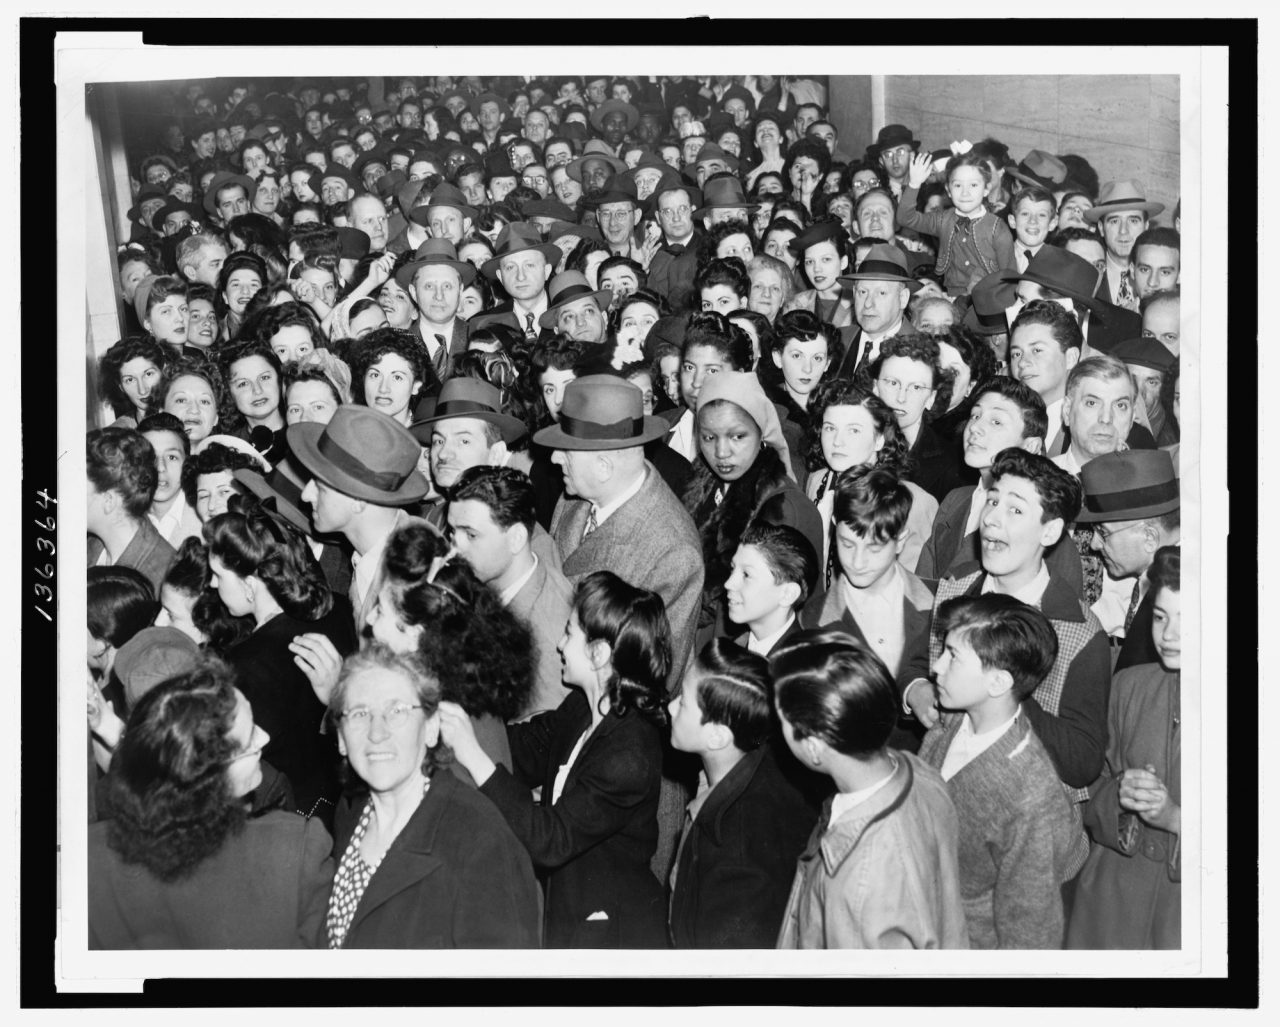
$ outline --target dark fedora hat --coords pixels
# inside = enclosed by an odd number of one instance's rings
[[[639,112],[633,105],[621,100],[612,98],[603,102],[590,113],[589,118],[591,124],[598,132],[603,132],[603,120],[609,113],[621,112],[626,118],[625,132],[630,132],[636,127],[639,121]]]
[[[183,202],[172,196],[152,215],[150,227],[155,231],[162,233],[165,219],[172,214],[185,212],[194,220],[199,219],[199,212],[194,205]]]
[[[1169,349],[1155,339],[1148,337],[1140,337],[1121,342],[1110,351],[1110,355],[1128,365],[1139,366],[1162,372],[1168,372],[1178,360]]]
[[[1179,486],[1171,453],[1160,449],[1135,449],[1110,453],[1096,457],[1085,464],[1080,473],[1084,494],[1084,504],[1076,523],[1140,520],[1171,513],[1180,507]]]
[[[879,130],[876,141],[867,149],[869,153],[877,155],[883,150],[901,145],[906,145],[915,148],[920,145],[920,141],[915,138],[911,130],[904,125],[895,123],[884,126]]]
[[[256,193],[256,182],[248,176],[227,171],[219,171],[210,181],[204,195],[203,204],[205,211],[212,215],[217,215],[217,194],[218,190],[229,184],[239,184],[244,188],[247,198],[251,203]],[[139,206],[142,201],[140,195]]]
[[[1016,167],[1006,169],[1007,174],[1026,185],[1043,187],[1051,191],[1060,188],[1068,176],[1068,167],[1057,156],[1038,149],[1032,149]]]
[[[344,259],[359,260],[370,252],[371,240],[368,234],[362,230],[349,227],[338,227],[336,230],[338,234],[340,247],[340,257]]]
[[[304,511],[301,496],[302,489],[278,467],[266,476],[256,469],[240,468],[233,472],[233,478],[261,501],[264,506],[277,513],[305,535],[310,535],[313,529],[309,517]]]
[[[564,221],[573,221],[576,217],[575,211],[554,196],[549,196],[541,199],[528,201],[522,206],[521,211],[526,221],[530,221],[535,217],[546,217]]]
[[[566,167],[566,173],[572,180],[582,183],[582,170],[585,163],[590,160],[602,160],[610,166],[615,174],[625,172],[627,168],[626,162],[616,157],[609,146],[602,140],[591,139],[587,142],[581,155],[570,162]],[[563,129],[560,134],[565,136]]]
[[[427,201],[416,206],[409,214],[409,219],[422,226],[428,223],[430,210],[435,207],[451,207],[458,210],[464,218],[475,219],[480,211],[468,204],[465,196],[458,187],[448,182],[443,182],[434,189]]]
[[[427,481],[417,469],[422,448],[408,429],[391,417],[364,406],[345,404],[338,407],[329,423],[299,422],[288,427],[286,436],[289,447],[300,463],[316,478],[345,495],[383,506],[404,506],[420,500],[430,490]]]
[[[587,278],[582,272],[569,270],[562,272],[554,277],[549,284],[549,305],[547,311],[538,319],[541,328],[555,328],[559,308],[571,302],[587,297],[594,298],[601,311],[608,311],[612,298],[612,291],[608,289],[593,290]]]
[[[142,207],[148,201],[155,200],[168,201],[169,195],[162,186],[155,186],[149,185],[143,187],[138,194],[134,206],[129,210],[127,215],[130,221],[141,223]],[[149,224],[143,227],[151,227]]]
[[[566,236],[574,236],[580,240],[587,239],[604,244],[604,239],[596,226],[575,222],[556,221],[549,226],[547,236],[548,243],[553,243]],[[560,259],[559,255],[552,261],[553,265]]]
[[[418,198],[426,184],[425,179],[409,180],[399,187],[396,193],[396,202],[402,215],[407,218],[418,205]]]
[[[550,243],[544,242],[536,226],[527,222],[514,222],[504,227],[499,235],[494,248],[494,256],[482,264],[481,271],[489,278],[495,278],[503,259],[514,254],[531,250],[539,252],[552,267],[562,257],[559,248]]]
[[[400,189],[407,184],[408,179],[404,172],[399,170],[392,170],[376,179],[375,186],[377,194],[384,202],[395,197]]]
[[[1098,280],[1098,273],[1094,265],[1080,256],[1055,246],[1045,245],[1031,259],[1025,272],[1020,273],[1015,270],[1001,272],[1001,278],[1007,282],[1028,281],[1038,284],[1070,298],[1094,312],[1105,316],[1107,305],[1093,296]]]
[[[971,330],[986,337],[1008,333],[1008,324],[1005,311],[1016,302],[1016,285],[1003,279],[1002,272],[997,271],[985,277],[975,284],[970,293],[970,304],[962,323]]]
[[[741,181],[734,177],[724,177],[707,181],[704,189],[702,206],[692,212],[694,217],[704,217],[715,209],[740,208],[745,213],[758,209],[759,204],[751,202],[746,196]]]
[[[497,387],[488,382],[467,376],[446,380],[437,397],[432,415],[415,421],[408,429],[423,446],[430,445],[432,425],[440,421],[463,417],[477,419],[496,426],[506,444],[513,443],[527,433],[527,427],[522,420],[501,412],[501,393]]]
[[[354,162],[350,170],[356,175],[363,177],[364,171],[372,164],[382,165],[385,173],[389,166],[388,158],[379,146],[361,153]]]
[[[853,273],[838,276],[840,282],[856,282],[860,280],[874,280],[895,281],[905,286],[913,293],[921,288],[921,283],[911,276],[907,258],[898,247],[885,243],[874,244],[862,262]]]
[[[713,142],[706,142],[699,150],[692,163],[694,168],[707,161],[718,160],[725,164],[730,171],[737,172],[739,165],[738,159]]]
[[[610,374],[580,376],[566,386],[558,423],[538,431],[532,441],[548,448],[566,450],[612,450],[636,447],[663,436],[670,430],[668,423],[660,417],[644,414],[642,391],[630,382]]]
[[[413,260],[397,270],[394,277],[398,285],[407,292],[412,292],[412,283],[419,269],[429,266],[444,266],[453,268],[460,275],[462,288],[474,282],[477,273],[475,267],[471,263],[459,260],[453,243],[447,239],[429,238],[420,245],[415,252]]]

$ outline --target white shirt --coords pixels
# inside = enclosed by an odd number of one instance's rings
[[[553,784],[552,805],[556,803],[562,795],[563,789],[569,773],[580,753],[586,741],[593,732],[594,728],[589,728],[580,737],[568,757],[565,763],[559,767]]]
[[[693,411],[687,409],[676,423],[667,444],[682,455],[692,463],[697,460],[697,452],[694,440],[695,415]]]
[[[184,539],[176,537],[180,529],[183,518],[188,506],[184,493],[180,490],[177,495],[168,512],[163,517],[157,517],[154,513],[148,512],[148,517],[156,528],[160,536],[176,548]]]
[[[981,734],[974,734],[971,719],[967,713],[963,716],[962,724],[950,743],[940,771],[941,776],[947,781],[994,744],[1015,724],[1018,718],[1018,711],[1002,725]]]
[[[601,526],[629,500],[638,494],[646,481],[647,471],[640,474],[634,482],[620,495],[603,507],[593,503],[591,508],[594,512],[597,529]]]
[[[1030,250],[1031,258],[1036,256],[1044,244],[1033,247],[1024,246],[1015,238],[1014,242],[1015,248],[1015,258],[1018,273],[1025,273],[1030,262],[1030,258],[1026,257],[1026,252]]]
[[[793,613],[778,631],[757,640],[752,632],[748,632],[747,647],[749,651],[767,656],[771,649],[796,620]]]
[[[891,567],[881,588],[875,590],[854,588],[845,577],[840,577],[841,595],[868,644],[892,672],[896,672],[905,646],[905,637],[903,627],[903,607],[905,591],[905,581],[899,564],[895,562]]]
[[[837,793],[832,800],[831,814],[829,823],[833,824],[870,798],[888,784],[897,772],[898,766],[897,758],[890,756],[894,767],[886,777],[866,788],[847,793]]]
[[[368,598],[368,594],[381,563],[387,542],[404,515],[403,511],[398,511],[396,520],[391,529],[364,554],[353,553],[351,560],[353,568],[353,581],[359,595],[360,603],[355,612],[358,618],[361,609]]]
[[[1081,465],[1075,457],[1071,446],[1068,446],[1063,453],[1050,458],[1053,463],[1060,468],[1078,477],[1081,471]]]
[[[1031,606],[1039,608],[1044,592],[1047,588],[1050,581],[1050,576],[1046,565],[1042,560],[1040,569],[1036,576],[1019,590],[1007,594]],[[995,591],[996,580],[989,573],[985,578],[980,594],[986,594]]]
[[[499,597],[501,605],[508,606],[528,582],[536,571],[538,564],[538,555],[533,553],[533,562],[528,571],[515,582],[501,592]]]
[[[1113,637],[1125,638],[1125,621],[1135,588],[1139,589],[1139,603],[1145,596],[1147,582],[1145,577],[1115,580],[1104,573],[1102,592],[1099,598],[1091,607],[1092,612],[1097,616],[1106,634]]]
[[[971,501],[969,513],[966,522],[965,535],[971,534],[980,528],[982,513],[986,504],[988,491],[980,482],[975,488]]]
[[[533,315],[532,329],[535,335],[539,332],[539,318],[548,311],[549,302],[545,290],[539,294],[535,303],[527,309],[520,305],[520,301],[513,301],[513,313],[521,331],[525,331],[528,326],[526,317],[529,313]]]

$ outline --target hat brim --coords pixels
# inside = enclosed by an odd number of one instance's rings
[[[468,262],[444,259],[423,259],[410,262],[396,271],[395,280],[402,289],[410,294],[413,279],[419,269],[428,266],[443,266],[450,267],[459,273],[461,279],[462,287],[465,288],[474,282],[477,274],[477,268]]]
[[[516,417],[498,412],[478,411],[471,411],[465,413],[449,414],[421,419],[411,424],[408,429],[422,445],[429,446],[431,441],[431,426],[441,421],[462,418],[478,420],[491,424],[498,429],[505,443],[511,444],[527,433],[527,426]]]
[[[585,293],[575,296],[570,299],[551,305],[545,313],[541,315],[538,322],[540,327],[552,330],[556,325],[556,314],[559,308],[581,299],[590,297],[594,298],[601,308],[602,312],[607,311],[612,302],[613,290],[605,289],[600,289],[589,294]]]
[[[1095,512],[1084,506],[1076,520],[1076,524],[1092,524],[1121,521],[1134,521],[1164,515],[1180,509],[1180,498],[1175,497],[1159,503],[1119,510]]]
[[[560,248],[550,242],[531,246],[526,246],[511,250],[485,261],[481,266],[481,271],[487,278],[496,279],[499,268],[503,259],[521,253],[533,251],[539,252],[553,268],[560,259],[561,255]]]
[[[709,204],[701,207],[693,211],[693,217],[704,217],[709,215],[713,210],[722,209],[739,209],[749,213],[756,211],[760,208],[760,204],[748,203],[732,203],[730,204]]]
[[[1100,220],[1109,214],[1129,210],[1139,210],[1149,217],[1160,214],[1165,209],[1165,205],[1154,201],[1146,201],[1138,204],[1130,202],[1115,204],[1104,204],[1096,205],[1083,213],[1084,220],[1092,224]]]
[[[458,210],[464,217],[474,221],[479,213],[478,209],[470,206],[446,202],[434,203],[429,201],[425,204],[418,204],[406,215],[408,219],[421,227],[429,227],[427,219],[429,210],[435,207],[448,207]]]
[[[271,486],[261,474],[241,467],[233,472],[233,478],[260,500],[273,500],[276,512],[305,535],[312,535],[313,529],[310,520],[304,511]]]
[[[1007,168],[1004,172],[1012,178],[1028,186],[1035,186],[1044,188],[1051,191],[1062,187],[1062,183],[1056,183],[1052,180],[1048,178],[1037,179],[1011,168]]]
[[[1008,271],[1000,274],[1001,281],[1007,282],[1028,281],[1052,290],[1088,308],[1091,312],[1105,316],[1107,305],[1094,297],[1088,296],[1072,291],[1064,290],[1061,283],[1048,280],[1042,276],[1032,273],[1019,273],[1015,271]]]
[[[963,325],[976,334],[987,336],[993,336],[1007,334],[1007,324],[999,325],[986,325],[980,322],[975,309],[971,305],[963,317]]]
[[[615,174],[629,170],[624,160],[601,153],[591,153],[576,158],[565,166],[567,176],[581,184],[581,169],[586,161],[596,159],[605,161],[611,166]]]
[[[634,448],[664,436],[670,432],[671,426],[661,417],[654,415],[644,415],[642,432],[639,436],[625,439],[586,439],[565,433],[558,423],[542,429],[533,435],[532,442],[550,449],[590,451],[604,451]]]
[[[863,280],[887,281],[895,282],[906,287],[913,293],[923,287],[922,283],[912,278],[905,276],[891,276],[874,274],[855,274],[838,276],[838,281],[842,283],[847,282],[855,282]]]
[[[629,133],[636,128],[640,120],[638,112],[629,113],[620,107],[611,107],[606,113],[617,111],[623,113],[627,120],[625,132]],[[603,115],[600,108],[596,108],[589,116],[590,124],[598,131],[603,133]]]
[[[350,475],[334,465],[318,450],[318,443],[327,425],[303,422],[288,427],[287,438],[291,451],[305,468],[324,483],[353,498],[387,506],[401,506],[410,504],[423,498],[429,490],[429,484],[423,475],[415,468],[396,491],[387,491],[378,489]]]

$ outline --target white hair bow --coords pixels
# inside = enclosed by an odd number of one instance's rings
[[[950,149],[953,155],[957,156],[967,154],[972,148],[973,144],[967,140],[953,141],[950,145]]]

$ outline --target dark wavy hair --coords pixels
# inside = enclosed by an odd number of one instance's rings
[[[150,336],[133,336],[118,341],[109,348],[99,361],[99,390],[103,399],[107,401],[117,417],[135,414],[134,405],[125,393],[121,384],[121,373],[124,364],[139,357],[149,359],[162,373],[172,358],[172,351]]]
[[[1151,565],[1147,572],[1153,596],[1163,587],[1175,592],[1180,592],[1180,549],[1177,545],[1160,547],[1155,554]]]
[[[664,720],[666,680],[672,664],[672,639],[664,602],[657,593],[635,587],[609,571],[596,571],[582,578],[575,589],[573,610],[588,642],[603,641],[611,646],[611,675],[607,691],[613,712],[623,717],[633,710],[657,722]]]
[[[211,556],[215,556],[228,568],[242,577],[252,575],[259,578],[287,615],[303,621],[315,621],[328,614],[334,602],[324,575],[304,536],[283,518],[265,507],[255,497],[236,495],[229,500],[227,512],[214,517],[204,525],[203,532]]]
[[[1042,524],[1059,517],[1068,525],[1075,521],[1082,507],[1083,491],[1079,478],[1059,467],[1049,458],[1040,454],[1034,454],[1017,447],[1012,447],[999,452],[990,469],[993,483],[1006,475],[1021,477],[1032,483],[1043,509]]]
[[[726,638],[712,638],[697,655],[693,668],[701,722],[723,725],[731,731],[735,747],[744,752],[754,751],[767,741],[773,729],[772,684],[767,660],[760,654],[751,652]]]
[[[153,585],[141,572],[133,568],[120,566],[96,566],[88,568],[87,583],[87,628],[93,637],[105,640],[118,649],[140,631],[152,624],[159,610]]]
[[[154,495],[158,480],[154,449],[144,437],[132,429],[110,427],[92,430],[86,437],[87,455],[87,478],[98,492],[117,491],[129,516],[136,520],[145,515]]]
[[[783,182],[790,196],[792,188],[790,175],[792,167],[797,159],[806,157],[814,160],[819,168],[817,191],[821,191],[821,187],[831,167],[831,154],[825,144],[814,139],[806,137],[796,141],[787,151],[782,172]]]
[[[930,335],[940,343],[946,343],[956,350],[970,371],[971,384],[970,396],[976,395],[981,388],[997,374],[998,366],[994,351],[988,343],[961,323],[956,322],[946,330],[922,333]],[[940,366],[937,387],[937,397],[931,411],[938,416],[947,412],[950,406],[956,379],[956,371]]]
[[[828,408],[841,405],[860,406],[867,410],[871,417],[876,430],[884,439],[884,445],[876,456],[875,466],[884,468],[901,477],[906,477],[911,463],[910,448],[900,430],[894,412],[868,389],[853,381],[837,378],[819,385],[811,395],[809,406],[809,430],[806,436],[806,466],[811,472],[825,466],[821,445],[821,431],[824,414]]]
[[[417,341],[413,333],[408,330],[385,327],[370,332],[350,345],[346,358],[352,372],[352,402],[361,405],[367,405],[365,397],[365,378],[370,368],[388,354],[398,355],[410,366],[414,380],[424,383],[418,396],[438,391],[440,383],[427,357],[425,347]]]
[[[114,815],[109,822],[107,843],[125,863],[140,865],[162,881],[172,882],[188,876],[245,825],[246,804],[231,794],[226,768],[237,747],[230,737],[236,706],[235,678],[232,669],[214,657],[206,656],[189,672],[154,688],[137,700],[115,753],[107,779],[110,806]]]
[[[254,629],[254,621],[251,615],[236,617],[229,612],[214,589],[210,587],[211,573],[208,561],[208,549],[199,538],[189,537],[184,539],[164,578],[163,584],[195,600],[192,609],[192,622],[206,638],[205,647],[210,651],[221,654],[248,637]]]
[[[222,375],[216,364],[202,355],[184,355],[170,361],[162,370],[161,378],[149,396],[148,413],[163,412],[167,395],[174,382],[180,377],[191,376],[203,379],[208,383],[214,395],[217,412],[217,418],[211,431],[215,432],[230,422],[234,423],[235,408]]]
[[[225,294],[231,275],[238,270],[252,270],[259,275],[262,290],[268,287],[270,279],[266,263],[259,255],[245,251],[239,251],[228,255],[219,274],[216,290],[216,309],[220,315],[225,315],[229,309],[225,299]]]
[[[1009,595],[989,593],[975,596],[958,596],[943,602],[938,609],[933,630],[944,640],[950,632],[959,632],[965,643],[977,656],[984,670],[998,669],[1008,672],[1013,679],[1012,694],[1020,702],[1029,697],[1052,670],[1058,653],[1058,636],[1052,625],[1041,611]]]
[[[265,307],[253,319],[247,316],[242,326],[240,338],[271,349],[271,340],[282,329],[291,326],[299,326],[307,330],[315,349],[327,348],[327,340],[314,313],[306,305],[296,301]]]
[[[840,754],[866,759],[884,748],[896,723],[898,712],[897,694],[890,673],[880,658],[868,647],[842,631],[810,630],[795,635],[788,645],[771,655],[770,668],[774,679],[775,701],[780,714],[791,724],[796,741],[815,736]]]
[[[384,560],[387,581],[400,619],[410,626],[421,626],[419,652],[427,667],[439,677],[444,699],[458,703],[470,715],[492,714],[505,721],[520,716],[527,704],[536,680],[536,642],[529,627],[501,603],[495,592],[478,579],[464,560],[452,559],[442,564],[432,580],[428,579],[433,564],[448,553],[448,545],[439,532],[424,524],[406,524],[397,529],[388,540]]]
[[[241,468],[261,470],[261,466],[248,454],[217,442],[212,442],[185,462],[182,474],[182,489],[188,503],[194,510],[196,503],[197,480],[199,476],[212,474],[222,471],[234,471]]]

